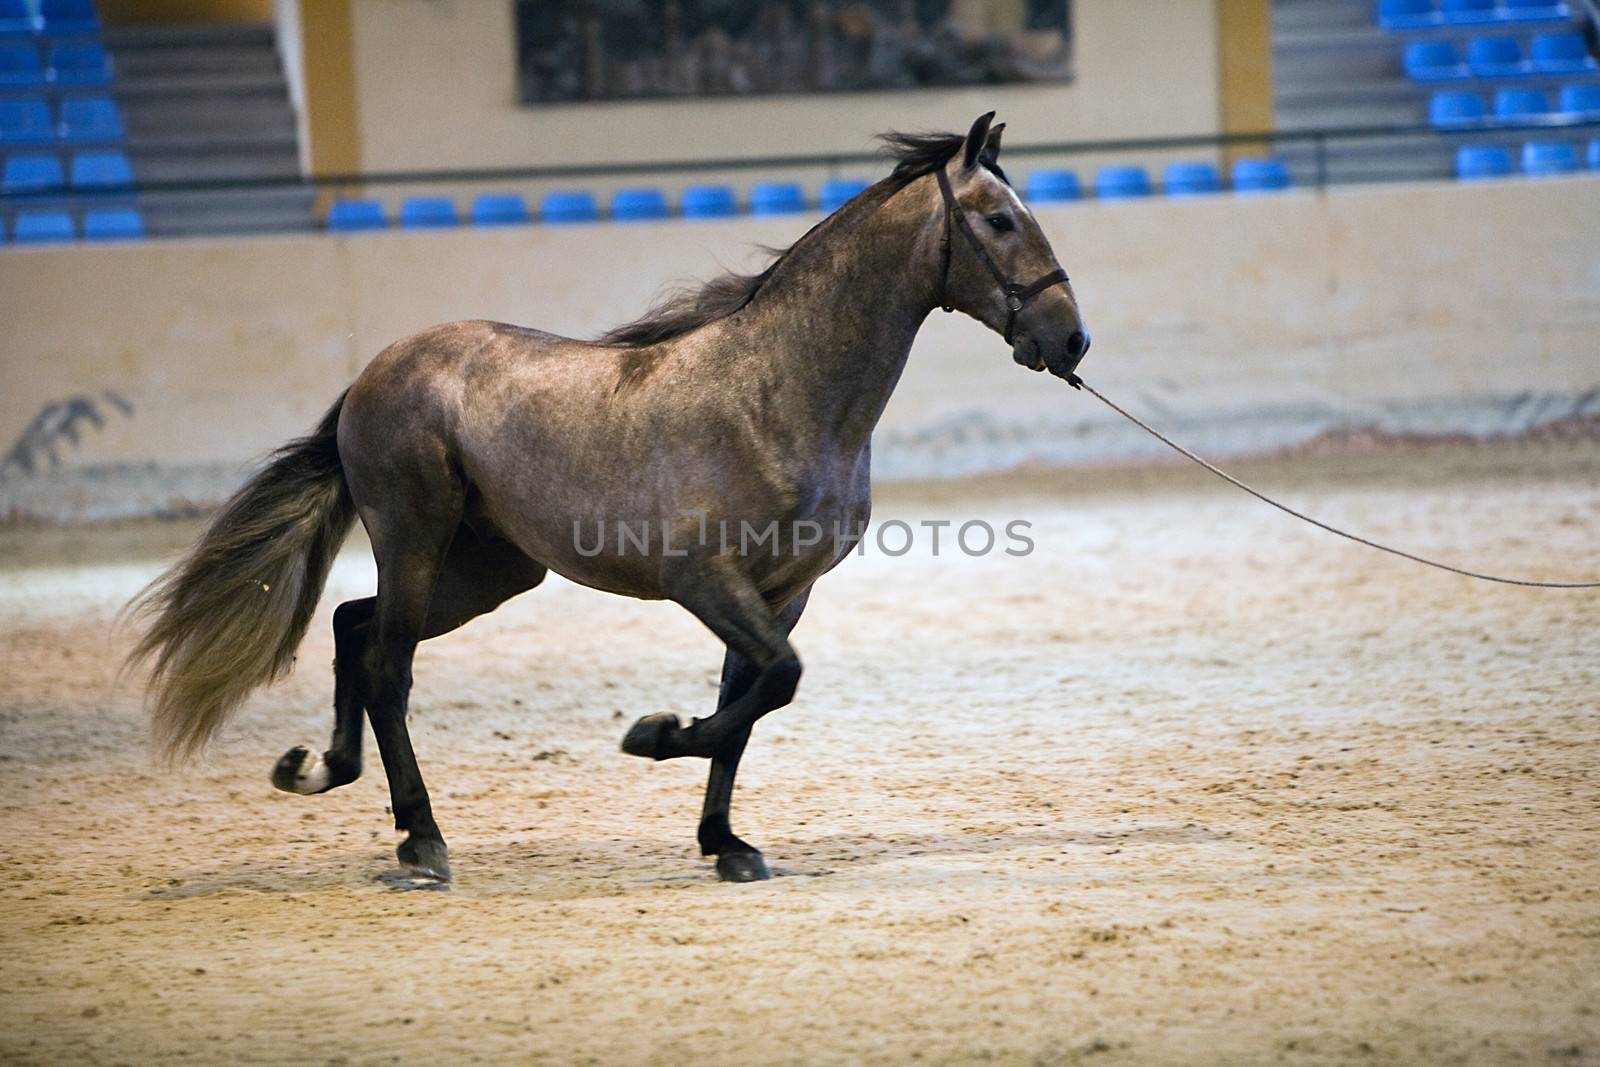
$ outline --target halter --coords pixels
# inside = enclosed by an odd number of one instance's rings
[[[1034,296],[1057,284],[1068,283],[1069,277],[1060,267],[1026,286],[1009,280],[990,256],[960,208],[945,172],[941,166],[935,173],[945,206],[945,226],[941,243],[940,306],[946,313],[955,310],[948,299],[947,290],[952,251],[952,226],[957,227],[965,237],[980,261],[1004,293],[1008,312],[1003,335],[1006,343],[1011,344],[1017,315]]]

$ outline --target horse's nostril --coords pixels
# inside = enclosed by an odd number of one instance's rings
[[[1073,358],[1080,358],[1087,352],[1090,346],[1090,338],[1088,334],[1082,331],[1075,331],[1068,337],[1066,345],[1069,356]]]

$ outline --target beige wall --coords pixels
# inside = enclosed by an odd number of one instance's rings
[[[1216,0],[1080,0],[1074,5],[1076,81],[1067,85],[768,98],[616,103],[525,108],[518,105],[513,7],[509,0],[351,0],[362,161],[367,170],[520,165],[870,150],[872,136],[887,129],[963,129],[976,115],[994,108],[1009,125],[1013,143],[1215,131],[1219,109]]]
[[[1038,213],[1076,287],[1096,341],[1083,371],[1101,387],[1205,447],[1231,453],[1279,446],[1340,424],[1435,432],[1516,430],[1534,409],[1555,417],[1600,380],[1600,243],[1573,219],[1600,217],[1600,180],[1585,177],[1552,181],[1372,187],[1266,197],[1067,205]],[[0,314],[9,340],[0,369],[0,444],[7,446],[45,403],[114,390],[136,408],[63,450],[63,474],[0,481],[0,516],[20,511],[71,517],[110,515],[216,498],[244,461],[307,427],[378,349],[406,333],[449,318],[492,317],[586,337],[639,311],[663,282],[759,262],[753,244],[791,242],[812,218],[364,235],[181,241],[0,251]],[[1013,365],[1000,341],[966,319],[933,314],[879,434],[879,472],[904,476],[1142,454],[1149,444],[1126,434],[1086,397]],[[165,477],[213,463],[209,480]],[[1527,393],[1546,406],[1509,403]]]

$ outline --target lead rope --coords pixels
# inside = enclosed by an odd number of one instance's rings
[[[1304,514],[1269,497],[1172,440],[1097,391],[1076,375],[1069,375],[1066,380],[1075,388],[1087,392],[1110,408],[1172,449],[1218,477],[1284,513],[1348,540],[1431,567],[1475,579],[1504,584],[1528,587],[1572,589],[1600,588],[1600,582],[1564,582],[1524,580],[1479,573],[1426,558],[1376,542],[1333,526]]]

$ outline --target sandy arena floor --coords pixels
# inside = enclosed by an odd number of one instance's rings
[[[290,681],[258,696],[205,764],[165,777],[146,759],[135,690],[112,682],[123,647],[109,616],[196,528],[158,523],[84,531],[0,530],[0,834],[7,860],[0,868],[0,1060],[23,1063],[578,1063],[1600,1064],[1600,595],[1478,585],[1339,542],[1189,472],[1171,470],[1036,474],[882,492],[878,518],[1031,519],[1039,549],[1028,558],[868,554],[824,579],[795,638],[809,669],[797,703],[760,726],[736,796],[735,823],[783,876],[763,885],[721,886],[692,846],[704,764],[630,760],[615,746],[639,713],[707,713],[720,656],[713,639],[676,608],[613,599],[557,581],[419,652],[412,730],[458,876],[451,891],[407,891],[394,880],[386,787],[370,742],[367,777],[321,798],[276,794],[266,780],[276,756],[298,742],[323,746],[331,722],[328,615],[336,600],[368,591],[371,564],[351,542]],[[1247,465],[1246,473],[1331,521],[1462,563],[1531,577],[1600,575],[1600,445],[1592,442],[1296,459]]]

